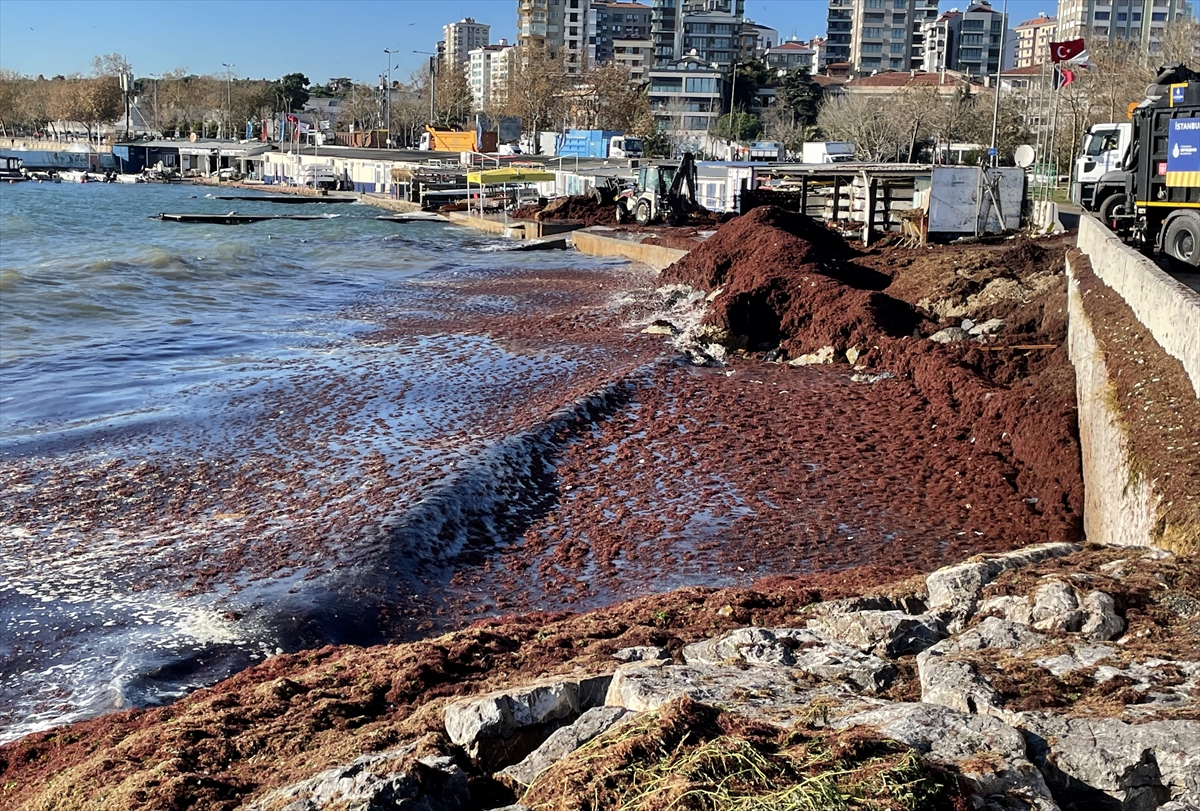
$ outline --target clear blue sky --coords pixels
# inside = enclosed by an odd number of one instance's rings
[[[412,50],[432,51],[442,35],[441,26],[468,16],[491,25],[491,38],[515,40],[517,0],[0,0],[0,67],[34,75],[90,73],[92,56],[115,52],[125,55],[139,77],[185,67],[196,74],[224,74],[222,63],[233,63],[235,77],[274,78],[299,70],[316,83],[343,76],[371,84],[388,69],[385,48],[401,51],[392,57],[393,78],[404,79],[426,59]],[[746,17],[779,30],[782,37],[794,35],[804,39],[825,33],[826,0],[746,0]],[[1056,11],[1055,3],[1041,0],[1009,0],[1009,12],[1013,22]],[[942,0],[942,9],[968,6],[968,0]]]

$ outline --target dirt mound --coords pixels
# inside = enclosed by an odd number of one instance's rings
[[[555,199],[533,216],[539,221],[550,220],[563,220],[581,223],[585,226],[600,225],[616,225],[616,204],[600,205],[587,194]]]
[[[772,207],[761,207],[724,225],[702,245],[661,273],[663,283],[681,283],[707,290],[723,288],[707,318],[706,322],[744,340],[750,348],[772,348],[776,345],[793,357],[831,344],[838,352],[857,344],[867,344],[882,335],[900,336],[910,333],[921,319],[911,306],[878,292],[890,283],[890,276],[851,262],[854,254],[842,238],[806,216]]]

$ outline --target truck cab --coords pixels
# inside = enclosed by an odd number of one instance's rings
[[[1099,181],[1108,173],[1119,169],[1131,141],[1132,125],[1128,121],[1093,124],[1083,136],[1080,152],[1075,162],[1074,175],[1071,191],[1071,200],[1089,211],[1098,211],[1104,200],[1096,194]],[[1106,183],[1103,189],[1112,194],[1112,186]]]
[[[641,139],[632,136],[622,135],[611,136],[609,143],[609,157],[616,158],[641,158],[643,155],[643,143]]]

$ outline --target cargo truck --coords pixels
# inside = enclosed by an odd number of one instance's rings
[[[496,132],[475,130],[465,131],[454,131],[426,126],[426,131],[422,133],[419,146],[419,150],[457,153],[468,152],[493,153],[498,150],[498,137]]]
[[[849,162],[855,161],[855,145],[851,142],[805,142],[802,146],[801,160],[805,164],[823,164]]]
[[[594,130],[570,130],[558,137],[555,151],[558,156],[584,158],[640,158],[643,154],[643,145],[641,139],[626,135],[618,131]]]
[[[1192,267],[1200,267],[1200,75],[1181,64],[1160,69],[1154,83],[1147,89],[1146,98],[1131,111],[1131,141],[1120,170],[1106,174],[1098,183],[1096,195],[1106,195],[1099,214],[1107,225],[1125,241],[1150,254],[1155,250]]]

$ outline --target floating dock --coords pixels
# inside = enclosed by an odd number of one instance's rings
[[[267,214],[260,215],[231,213],[225,214],[189,214],[163,213],[149,218],[165,221],[188,223],[221,224],[225,225],[244,224],[266,221],[279,220],[322,220],[331,219],[338,215],[289,215]]]
[[[214,195],[212,199],[227,201],[245,201],[286,204],[335,203],[355,203],[358,198],[348,197],[281,195]]]

